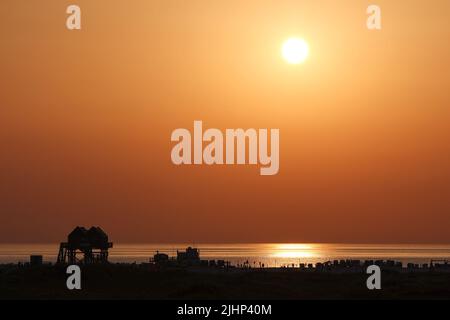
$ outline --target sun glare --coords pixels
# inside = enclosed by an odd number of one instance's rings
[[[296,64],[303,63],[307,58],[309,54],[309,46],[305,40],[297,38],[289,38],[283,45],[282,50],[282,54],[284,58],[288,63],[292,64]]]
[[[316,255],[315,249],[313,245],[305,244],[278,244],[274,249],[275,252],[272,255],[273,257],[278,258],[314,258]]]

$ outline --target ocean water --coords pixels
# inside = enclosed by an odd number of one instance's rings
[[[209,260],[216,259],[223,259],[229,261],[234,265],[243,263],[247,261],[251,265],[257,266],[263,263],[267,266],[284,266],[302,263],[315,263],[338,259],[390,259],[404,262],[423,263],[429,263],[431,259],[445,259],[450,260],[450,245],[438,244],[353,244],[300,244],[265,243],[263,244],[139,244],[116,244],[110,249],[109,260],[113,262],[146,262],[157,252],[166,253],[170,256],[176,256],[177,250],[183,250],[189,246],[194,246],[200,250],[201,259]],[[0,263],[6,263],[29,262],[29,255],[36,254],[43,255],[45,262],[55,262],[59,248],[58,244],[0,244]]]

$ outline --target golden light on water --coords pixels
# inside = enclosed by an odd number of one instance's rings
[[[275,253],[271,256],[274,258],[313,258],[317,256],[314,245],[306,244],[277,244],[275,248]]]

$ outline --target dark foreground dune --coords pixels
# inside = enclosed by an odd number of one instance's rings
[[[421,273],[395,272],[382,272],[382,291],[369,291],[366,287],[366,275],[362,273],[343,274],[315,272],[300,272],[296,270],[255,270],[251,271],[235,270],[178,270],[152,271],[144,267],[117,265],[82,268],[82,291],[69,291],[66,287],[66,276],[64,268],[48,267],[32,268],[28,267],[4,266],[0,267],[0,299],[7,299],[420,299],[450,299],[450,273],[425,272]]]

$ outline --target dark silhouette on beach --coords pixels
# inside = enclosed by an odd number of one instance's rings
[[[0,299],[76,299],[80,298],[99,299],[112,298],[135,299],[340,299],[403,299],[407,298],[450,299],[450,263],[445,260],[431,260],[429,264],[408,264],[404,267],[402,262],[390,260],[336,260],[313,264],[293,264],[277,267],[267,267],[261,262],[247,260],[241,264],[233,265],[223,260],[202,260],[199,248],[190,247],[176,252],[176,257],[157,251],[148,263],[108,263],[108,250],[113,245],[108,236],[100,227],[93,227],[88,230],[82,227],[76,227],[68,236],[67,242],[62,242],[60,248],[56,265],[43,261],[42,255],[31,254],[29,263],[9,264],[0,265]],[[81,265],[83,277],[83,289],[79,291],[70,291],[65,287],[66,269],[69,264]],[[366,288],[367,266],[376,264],[382,269],[382,290],[371,291]]]

